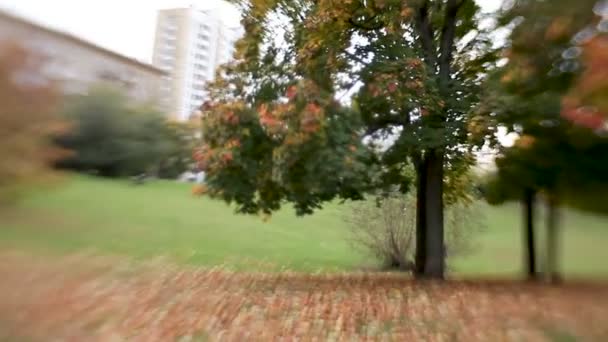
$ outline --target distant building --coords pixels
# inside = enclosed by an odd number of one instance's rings
[[[162,109],[160,100],[162,79],[167,74],[163,70],[98,46],[69,34],[48,28],[10,14],[0,11],[0,42],[14,42],[26,49],[35,52],[46,60],[44,66],[45,76],[58,82],[65,94],[86,94],[92,86],[104,84],[117,88],[134,101],[150,104]]]
[[[222,20],[218,10],[203,10],[192,7],[186,8],[168,9],[159,11],[158,15],[153,60],[153,64],[169,73],[163,84],[163,98],[164,104],[170,111],[174,119],[183,121],[189,119],[191,115],[195,113],[206,98],[204,87],[207,82],[214,79],[217,68],[221,65],[229,61],[233,54],[235,41],[239,38],[241,27],[228,27]]]

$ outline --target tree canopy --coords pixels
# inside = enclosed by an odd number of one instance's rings
[[[235,200],[244,212],[269,211],[277,209],[281,199],[293,200],[304,214],[335,197],[358,198],[363,191],[385,185],[400,185],[405,192],[409,181],[402,171],[409,159],[420,160],[423,152],[437,148],[447,149],[453,161],[466,154],[467,132],[466,122],[468,111],[478,101],[477,94],[484,71],[496,58],[488,32],[480,29],[478,8],[473,1],[427,2],[375,1],[243,1],[243,21],[247,34],[237,45],[236,62],[222,70],[220,77],[210,88],[212,103],[208,103],[204,122],[206,144],[198,155],[210,172],[209,184],[229,200]],[[236,182],[225,181],[225,177],[242,178],[239,167],[257,176]],[[246,150],[246,141],[251,141],[256,151]],[[341,101],[347,94],[353,96],[349,101]],[[268,193],[256,192],[260,189],[269,189]],[[274,39],[283,32],[284,39]],[[291,166],[306,165],[305,169]]]
[[[601,83],[595,75],[601,76],[603,72],[599,66],[606,62],[599,57],[606,51],[599,47],[606,37],[598,25],[602,17],[598,13],[596,1],[580,1],[577,6],[569,6],[569,1],[516,1],[502,16],[503,24],[513,26],[506,55],[506,65],[494,72],[487,84],[484,101],[478,108],[488,127],[502,126],[519,134],[519,139],[514,146],[502,150],[502,154],[497,161],[500,175],[513,187],[530,188],[540,191],[563,192],[572,193],[574,189],[588,188],[587,184],[596,184],[604,181],[608,168],[608,158],[602,104],[606,97]],[[484,136],[491,139],[491,133]]]

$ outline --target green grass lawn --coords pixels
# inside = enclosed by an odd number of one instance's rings
[[[193,197],[190,193],[191,185],[165,181],[152,182],[142,186],[134,186],[126,182],[71,176],[62,185],[27,196],[19,207],[0,213],[0,246],[9,249],[22,249],[47,253],[65,253],[85,250],[103,254],[115,254],[143,258],[166,256],[181,262],[200,265],[224,265],[238,269],[255,270],[275,270],[282,267],[304,271],[327,270],[353,270],[373,264],[373,260],[351,246],[348,239],[348,229],[343,221],[345,207],[331,204],[313,216],[298,218],[291,209],[284,209],[266,222],[257,217],[234,215],[232,208],[221,202]],[[510,276],[519,274],[521,264],[520,208],[514,204],[496,208],[488,207],[485,210],[487,229],[476,237],[479,248],[474,255],[454,260],[451,269],[458,275]],[[564,214],[564,230],[562,266],[568,276],[608,277],[608,224],[608,219],[567,210]]]

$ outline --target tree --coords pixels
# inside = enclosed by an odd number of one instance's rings
[[[550,2],[527,0],[515,1],[503,14],[502,22],[512,27],[506,59],[506,64],[488,79],[486,96],[478,111],[482,115],[471,121],[476,124],[477,132],[484,131],[481,127],[486,123],[488,127],[504,126],[511,132],[517,132],[521,137],[513,147],[503,148],[497,161],[499,182],[498,187],[510,186],[518,191],[526,206],[527,237],[533,238],[532,208],[535,194],[539,194],[547,203],[547,255],[550,277],[555,280],[559,278],[557,269],[558,225],[558,207],[568,195],[585,188],[605,182],[605,175],[608,168],[608,147],[606,138],[597,133],[603,129],[601,83],[589,74],[600,65],[596,56],[590,57],[598,49],[596,39],[604,40],[592,25],[599,20],[593,12],[595,1],[589,0],[579,2],[573,7],[570,2],[560,0]],[[533,242],[528,242],[528,270],[530,278],[534,276]],[[485,137],[492,135],[494,131],[488,130]]]
[[[110,89],[100,88],[92,91],[90,95],[82,96],[77,96],[67,100],[63,114],[67,120],[73,123],[73,127],[70,132],[59,137],[57,141],[60,146],[74,151],[73,155],[60,161],[57,166],[83,172],[91,172],[107,177],[115,177],[130,176],[148,171],[157,166],[170,148],[167,136],[167,129],[163,115],[151,109],[131,104],[119,93]]]
[[[157,173],[160,178],[174,179],[186,171],[193,169],[194,165],[193,152],[199,143],[199,138],[197,138],[197,133],[200,133],[200,127],[194,122],[166,122],[164,132],[156,138],[162,140],[166,140],[166,147],[162,156],[159,162]]]
[[[595,34],[585,41],[581,42],[580,46],[574,48],[573,53],[582,55],[582,62],[585,70],[581,73],[568,93],[562,100],[562,115],[576,124],[581,125],[596,130],[608,131],[608,35],[605,28],[601,29],[601,25],[606,25],[604,21],[596,24],[596,31],[589,27],[589,35]],[[604,7],[603,12],[604,18],[608,16],[608,11]]]
[[[6,43],[0,46],[0,97],[2,101],[0,108],[0,163],[0,205],[13,200],[21,187],[35,183],[47,178],[52,174],[52,164],[56,159],[61,157],[65,152],[55,147],[51,141],[54,134],[58,134],[65,129],[65,125],[56,114],[56,108],[58,100],[54,85],[48,80],[44,78],[41,72],[44,60],[32,54],[15,44]]]
[[[537,194],[535,188],[531,185],[527,177],[529,170],[525,164],[518,162],[517,155],[521,146],[521,141],[515,147],[507,150],[502,150],[495,161],[497,166],[497,171],[488,175],[482,183],[482,193],[487,202],[493,205],[498,205],[503,204],[508,201],[520,201],[522,209],[522,221],[523,250],[524,254],[523,259],[526,279],[535,281],[538,277],[538,270],[536,244],[535,217],[536,212],[535,207]]]
[[[534,158],[534,153],[530,153],[528,140],[525,138],[519,139],[513,147],[502,150],[496,160],[497,171],[486,183],[484,187],[484,196],[490,204],[500,204],[512,200],[520,201],[522,206],[524,254],[525,273],[528,280],[537,280],[538,274],[535,227],[535,205],[540,182],[536,179],[543,177],[546,170],[539,169]]]
[[[471,0],[430,1],[356,0],[341,2],[326,0],[241,0],[246,36],[237,43],[236,62],[226,67],[209,90],[213,101],[205,109],[203,145],[197,156],[208,172],[208,186],[212,195],[237,204],[237,210],[245,213],[270,212],[278,209],[282,201],[292,202],[300,214],[309,213],[331,199],[361,199],[367,191],[396,187],[405,194],[411,181],[400,172],[412,161],[416,169],[417,197],[417,275],[441,279],[444,275],[443,193],[446,170],[459,170],[470,163],[467,135],[467,112],[478,102],[477,91],[484,76],[484,67],[490,67],[496,58],[490,37],[479,25],[479,7]],[[339,101],[340,94],[353,94],[350,101]]]

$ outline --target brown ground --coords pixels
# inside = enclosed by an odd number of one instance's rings
[[[556,287],[509,282],[448,282],[444,284],[415,282],[398,275],[365,274],[337,275],[265,274],[230,273],[219,269],[199,270],[174,266],[162,261],[140,264],[112,259],[82,255],[67,257],[33,257],[18,253],[0,252],[0,340],[17,341],[248,341],[294,340],[339,341],[377,340],[390,341],[608,341],[608,286],[579,284]]]

